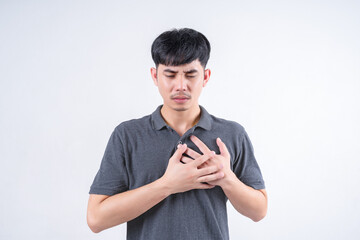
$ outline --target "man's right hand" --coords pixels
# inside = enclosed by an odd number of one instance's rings
[[[187,149],[187,145],[180,145],[174,155],[170,158],[166,172],[160,179],[138,188],[119,193],[111,196],[104,195],[90,194],[88,208],[87,218],[89,227],[95,232],[99,232],[106,229],[134,219],[144,213],[170,195],[174,193],[183,192],[193,189],[206,189],[213,188],[213,185],[209,185],[204,183],[219,179],[223,177],[222,171],[220,171],[221,167],[210,163],[207,167],[197,168],[213,157],[212,153],[202,155],[189,163],[183,164],[181,161],[182,155]]]
[[[190,163],[184,164],[181,161],[182,155],[187,149],[186,143],[182,145],[179,145],[176,151],[170,159],[165,173],[161,179],[170,192],[169,193],[171,194],[188,191],[194,189],[209,189],[215,187],[204,182],[209,182],[220,179],[224,176],[223,172],[219,171],[223,166],[210,165],[206,167],[202,168],[197,168],[208,160],[215,156],[215,152],[210,152],[209,154],[205,154],[194,160]]]

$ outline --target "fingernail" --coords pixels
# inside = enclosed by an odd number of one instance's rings
[[[213,157],[214,156],[216,155],[215,151],[211,151]]]
[[[183,145],[181,144],[179,144],[178,143],[177,148],[179,148]]]
[[[224,177],[224,173],[222,171],[220,174],[221,177]]]
[[[222,139],[221,141],[220,137],[217,138],[222,142]]]

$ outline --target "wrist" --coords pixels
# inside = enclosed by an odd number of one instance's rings
[[[220,187],[224,189],[225,188],[231,186],[235,181],[239,181],[237,177],[233,172],[234,171],[228,170],[230,171],[226,172],[224,177],[221,182]]]
[[[165,198],[172,194],[173,194],[171,186],[168,183],[168,182],[164,176],[163,176],[157,180],[156,181],[158,184],[161,190],[164,194]]]

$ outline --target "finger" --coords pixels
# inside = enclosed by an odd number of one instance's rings
[[[190,148],[187,148],[187,150],[185,152],[187,155],[194,159],[198,158],[202,155],[198,153],[197,152]]]
[[[224,177],[224,173],[222,172],[216,172],[218,173],[211,174],[204,176],[198,178],[197,181],[200,182],[209,182],[220,179]]]
[[[199,176],[203,176],[211,174],[216,172],[222,168],[222,166],[219,166],[214,165],[207,167],[200,169],[199,168],[198,175]]]
[[[171,158],[173,161],[177,161],[180,162],[182,155],[186,150],[187,146],[186,144],[179,144],[177,149]]]
[[[215,187],[215,185],[208,184],[204,183],[198,183],[200,184],[196,186],[196,189],[210,189]]]
[[[215,164],[211,164],[211,163],[214,158],[211,158],[209,159],[199,166],[196,168],[199,169],[204,168]]]
[[[194,162],[191,164],[193,164],[197,167],[198,167],[208,160],[212,158],[215,154],[212,152],[211,151],[209,155],[207,154],[203,155],[200,157],[192,161]]]
[[[183,156],[181,159],[182,162],[186,164],[186,163],[190,163],[195,160],[193,160],[193,159]]]
[[[200,169],[203,168],[207,166],[208,166],[207,162],[205,162],[196,168]]]
[[[208,185],[215,187],[217,185],[215,184],[211,184],[214,182],[211,183],[207,182],[207,186]]]
[[[221,155],[224,156],[228,156],[230,155],[226,146],[224,142],[222,142],[222,140],[218,137],[216,141],[217,144],[219,148],[220,152]]]
[[[198,138],[194,135],[193,134],[190,138],[203,154],[206,154],[210,152],[210,149]]]

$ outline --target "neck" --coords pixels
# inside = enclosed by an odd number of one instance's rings
[[[164,105],[161,109],[161,114],[166,123],[172,128],[181,136],[188,130],[194,126],[199,120],[200,119],[201,111],[199,105],[197,105],[189,109],[183,111],[179,111],[168,107],[168,106]]]

